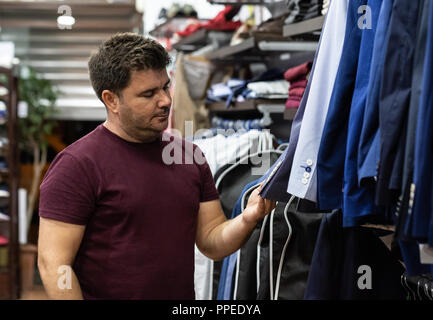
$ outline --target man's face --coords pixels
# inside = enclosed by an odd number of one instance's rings
[[[161,70],[151,70],[135,71],[131,72],[130,84],[121,92],[119,114],[120,125],[125,132],[131,137],[142,142],[146,142],[155,139],[163,131],[168,127],[168,118],[172,101],[169,90],[170,80],[165,69]]]

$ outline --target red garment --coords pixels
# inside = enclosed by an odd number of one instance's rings
[[[305,89],[306,88],[302,88],[301,87],[297,88],[290,88],[289,91],[289,97],[293,97],[294,96],[298,97],[302,97],[304,93]]]
[[[73,265],[73,269],[78,279],[85,299],[147,300],[152,299],[195,300],[194,285],[194,247],[196,235],[198,210],[201,202],[218,199],[218,193],[208,164],[197,156],[200,151],[196,145],[173,136],[168,140],[161,137],[150,143],[135,143],[124,140],[100,124],[95,130],[66,148],[55,157],[40,187],[40,201],[39,216],[46,218],[86,226],[85,233]],[[166,158],[170,154],[174,163],[168,165]]]
[[[235,30],[241,26],[243,22],[237,21],[232,21],[226,17],[231,16],[231,11],[239,9],[230,6],[226,6],[223,10],[219,12],[215,18],[204,23],[200,23],[189,25],[182,31],[175,32],[180,36],[184,37],[192,34],[202,28],[210,30],[220,30],[224,31]]]
[[[293,99],[288,99],[285,104],[285,108],[298,108],[300,104],[300,101],[292,100]]]
[[[285,72],[284,77],[286,80],[290,82],[298,80],[305,80],[312,67],[312,63],[313,62],[309,61],[297,66],[289,69]]]
[[[291,82],[290,83],[290,89],[299,88],[306,88],[308,81],[306,80],[297,80],[299,81]]]
[[[175,32],[180,36],[185,37],[192,34],[197,31],[202,27],[200,23],[194,23],[196,24],[191,24],[186,27],[183,31],[181,31]]]
[[[299,101],[297,102],[301,101],[302,97],[300,96],[290,96],[289,95],[288,100]]]

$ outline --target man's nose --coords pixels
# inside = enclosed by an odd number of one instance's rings
[[[159,100],[158,106],[161,107],[167,107],[171,106],[172,100],[171,95],[169,90],[161,90]]]

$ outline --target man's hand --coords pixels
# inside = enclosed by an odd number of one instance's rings
[[[257,222],[263,218],[273,210],[276,206],[276,202],[262,198],[259,194],[263,186],[263,182],[254,190],[249,197],[247,205],[242,215],[244,221],[248,224],[257,224]]]
[[[226,219],[219,200],[210,201],[201,203],[198,218],[196,243],[201,252],[211,259],[220,260],[236,251],[247,241],[257,222],[268,214],[276,207],[276,202],[263,199],[259,194],[262,184],[254,190],[250,196],[246,207],[243,213],[232,219],[228,220]]]

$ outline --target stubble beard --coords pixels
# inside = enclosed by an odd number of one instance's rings
[[[155,141],[160,135],[168,126],[168,122],[164,129],[160,131],[150,127],[151,126],[146,126],[146,122],[142,119],[134,117],[129,111],[127,113],[120,116],[120,120],[123,131],[127,133],[131,137],[134,139],[144,143],[149,142]]]

